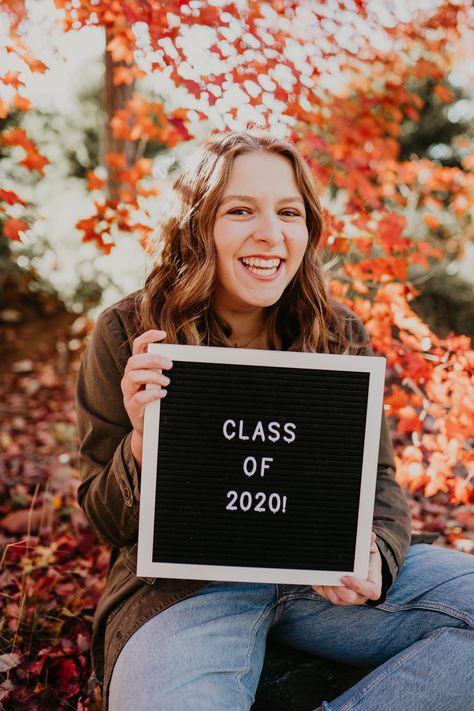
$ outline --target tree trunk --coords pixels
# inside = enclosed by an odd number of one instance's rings
[[[119,62],[114,61],[110,53],[106,48],[105,53],[105,78],[103,94],[103,106],[105,117],[103,143],[103,160],[107,168],[107,191],[110,199],[119,199],[119,192],[123,185],[116,175],[116,171],[105,162],[105,154],[110,153],[120,153],[125,155],[126,168],[130,168],[135,160],[138,143],[114,137],[110,124],[111,119],[118,110],[125,108],[127,101],[131,99],[134,91],[134,83],[116,85],[113,81],[114,69],[123,65],[129,69],[131,65],[123,61]],[[113,37],[111,30],[106,30],[106,47]],[[131,185],[127,184],[127,188],[129,191]]]

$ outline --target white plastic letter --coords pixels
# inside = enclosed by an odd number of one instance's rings
[[[283,438],[285,442],[290,443],[292,443],[296,438],[295,430],[297,426],[293,423],[289,422],[290,423],[285,423],[284,428],[284,430],[286,434]]]
[[[262,478],[265,474],[265,470],[269,469],[270,465],[266,463],[269,462],[273,462],[273,458],[271,457],[263,457],[262,456],[260,474]]]
[[[270,441],[274,443],[278,441],[279,441],[281,435],[280,434],[280,425],[277,421],[273,421],[268,424],[268,430],[271,434],[268,435],[269,442]]]
[[[238,435],[240,440],[248,440],[249,438],[249,436],[244,434],[243,431],[243,427],[244,423],[243,420],[239,420],[239,435]]]
[[[223,427],[223,433],[226,438],[226,439],[230,440],[234,438],[235,436],[235,431],[230,434],[228,433],[227,429],[228,425],[232,425],[235,429],[235,421],[231,419],[229,419],[224,422]]]
[[[255,441],[257,437],[260,437],[262,442],[265,442],[265,435],[262,423],[261,421],[258,421],[255,427],[254,432],[252,437],[252,441]]]
[[[243,465],[243,470],[246,476],[250,477],[254,475],[257,469],[257,462],[255,458],[251,456],[249,456],[244,460]]]

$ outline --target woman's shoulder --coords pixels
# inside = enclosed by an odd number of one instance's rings
[[[112,356],[122,366],[130,354],[134,338],[138,335],[139,325],[139,302],[142,291],[140,290],[123,297],[113,304],[106,307],[98,316],[92,334],[90,346],[98,355],[104,353]]]
[[[95,328],[101,330],[112,332],[119,328],[121,332],[125,333],[129,336],[136,331],[139,314],[139,306],[142,290],[138,290],[123,297],[114,303],[105,308],[99,315],[97,319]]]

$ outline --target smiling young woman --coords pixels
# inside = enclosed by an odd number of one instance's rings
[[[292,143],[258,132],[231,132],[211,136],[183,168],[175,182],[169,213],[162,223],[160,234],[160,256],[157,266],[150,274],[140,298],[141,331],[155,328],[157,323],[165,331],[169,342],[221,346],[243,345],[261,333],[261,344],[267,347],[301,351],[343,352],[361,340],[361,332],[354,317],[329,298],[324,281],[318,246],[323,226],[321,210],[309,168]],[[261,262],[270,255],[279,261],[276,274],[264,272],[275,268]],[[265,312],[256,316],[255,307],[265,308]],[[248,314],[253,311],[254,322],[248,323]],[[265,300],[254,304],[255,298]],[[231,249],[241,251],[230,254]]]
[[[137,578],[136,567],[144,405],[165,396],[173,374],[171,361],[146,351],[148,344],[158,341],[193,345],[232,346],[311,352],[373,354],[363,328],[352,313],[330,298],[324,281],[318,246],[322,229],[321,211],[309,168],[292,143],[258,132],[232,132],[211,136],[174,182],[174,201],[161,226],[160,253],[142,291],[121,300],[101,314],[81,366],[76,388],[81,470],[79,500],[94,530],[113,547],[107,584],[94,620],[93,659],[97,675],[104,683],[104,705],[114,711],[185,711],[248,711],[253,702],[264,659],[267,637],[330,658],[375,668],[371,674],[341,696],[322,705],[326,711],[447,711],[473,711],[474,667],[473,556],[410,543],[410,518],[406,502],[394,478],[395,467],[389,434],[384,419],[381,434],[368,580],[344,577],[340,586],[269,585]],[[260,424],[262,436],[292,438],[291,423],[283,423],[281,429]],[[226,422],[225,437],[247,437],[244,420]]]

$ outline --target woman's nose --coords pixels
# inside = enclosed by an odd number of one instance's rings
[[[268,215],[266,216],[261,216],[258,226],[253,235],[254,239],[259,242],[264,242],[273,245],[283,240],[283,236],[282,227],[277,215]]]

